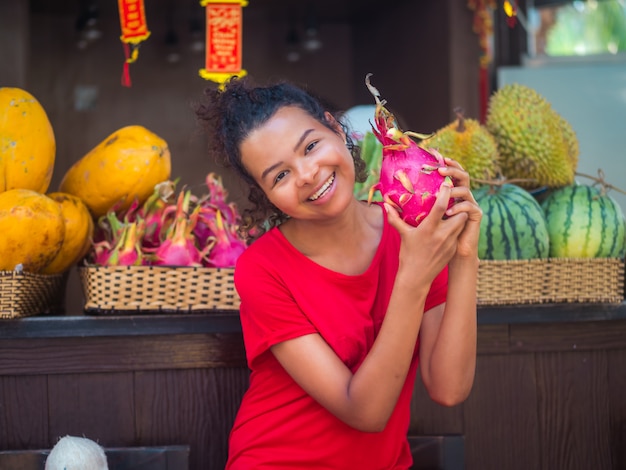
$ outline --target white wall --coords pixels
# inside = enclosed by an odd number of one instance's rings
[[[534,89],[550,101],[554,109],[570,122],[578,136],[580,148],[579,172],[596,176],[600,167],[604,171],[606,181],[626,192],[626,59],[626,55],[582,60],[578,58],[563,60],[525,61],[525,65],[518,67],[501,67],[498,71],[498,88],[508,83],[518,83],[526,85]],[[626,195],[611,190],[610,195],[618,201],[622,209],[626,214]],[[593,182],[586,178],[578,177],[580,183],[589,184]]]

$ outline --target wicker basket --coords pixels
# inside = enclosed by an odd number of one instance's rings
[[[621,303],[624,299],[624,259],[616,258],[591,258],[585,259],[551,258],[548,266],[547,295],[551,302],[561,303],[578,302],[603,303]]]
[[[78,269],[85,298],[85,313],[90,314],[182,313],[200,313],[221,310],[239,310],[240,299],[235,290],[233,278],[234,269],[215,268],[143,266],[114,266],[110,267],[82,267]]]
[[[65,289],[67,277],[63,274],[57,274],[45,275],[26,272],[8,271],[0,271],[0,319],[10,319],[38,315],[60,314],[64,311]]]
[[[527,260],[480,260],[477,293],[477,305],[506,305],[543,303],[551,301],[545,293],[545,287],[547,275],[547,261],[543,259],[531,259]]]
[[[477,305],[502,305],[556,303],[621,303],[624,299],[624,259],[616,258],[550,258],[546,259],[516,260],[481,260],[479,269]]]

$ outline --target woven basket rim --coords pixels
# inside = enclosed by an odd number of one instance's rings
[[[583,302],[588,303],[621,303],[624,299],[624,281],[625,259],[620,257],[604,258],[564,258],[554,257],[549,258],[522,260],[481,260],[479,267],[479,275],[477,291],[477,305],[504,305]]]
[[[39,315],[62,314],[64,311],[65,289],[68,273],[43,274],[26,271],[12,271],[2,270],[0,274],[0,319],[11,319]]]
[[[84,313],[99,315],[113,314],[172,313],[199,313],[234,310],[239,310],[240,299],[234,286],[234,268],[167,266],[82,266],[79,271],[79,276],[85,297]]]

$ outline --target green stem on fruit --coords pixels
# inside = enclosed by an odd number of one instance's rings
[[[602,169],[598,169],[598,178],[584,173],[578,172],[574,173],[578,176],[581,176],[595,181],[595,184],[600,184],[602,187],[602,195],[606,194],[608,188],[619,192],[626,195],[626,191],[623,190],[609,183],[605,180],[604,173]]]
[[[512,184],[528,182],[534,182],[537,180],[533,179],[517,178],[509,179],[502,177],[497,179],[487,180],[476,178],[471,179],[478,183],[493,186],[501,186],[505,184]]]

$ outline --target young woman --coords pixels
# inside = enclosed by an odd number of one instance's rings
[[[477,246],[481,213],[469,190],[469,175],[453,160],[439,172],[452,178],[455,186],[443,185],[431,213],[416,228],[404,223],[391,206],[360,201],[353,196],[354,181],[363,176],[363,163],[340,121],[306,90],[284,82],[257,88],[244,79],[233,79],[220,91],[207,89],[205,101],[197,107],[197,116],[208,130],[213,153],[224,157],[249,186],[250,207],[245,228],[256,238],[239,259],[235,272],[235,284],[241,299],[240,313],[248,364],[251,370],[250,386],[245,395],[231,433],[227,470],[277,469],[408,469],[413,464],[407,441],[412,393],[419,359],[421,377],[432,399],[442,405],[457,405],[467,397],[473,383],[476,353],[476,318]],[[446,210],[450,197],[458,201]]]

